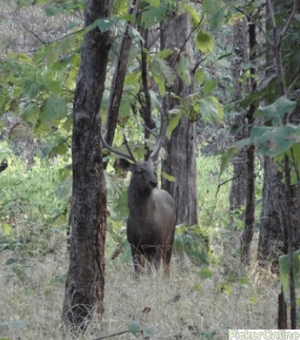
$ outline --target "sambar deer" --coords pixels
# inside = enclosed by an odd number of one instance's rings
[[[172,255],[172,251],[174,238],[176,217],[174,200],[167,191],[157,188],[158,183],[155,173],[155,165],[162,142],[163,134],[163,129],[162,127],[155,146],[147,161],[138,163],[126,143],[129,155],[114,149],[108,145],[100,133],[102,147],[110,150],[121,157],[118,161],[120,167],[126,170],[130,170],[132,174],[128,191],[128,195],[129,217],[127,223],[127,235],[128,241],[131,247],[132,257],[136,275],[140,274],[140,267],[144,265],[144,258],[149,261],[151,266],[158,270],[162,258],[165,274],[169,276],[169,267]]]

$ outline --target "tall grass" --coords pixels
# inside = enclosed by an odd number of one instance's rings
[[[125,331],[133,322],[138,323],[141,330],[146,330],[152,339],[227,339],[229,329],[241,329],[276,328],[278,282],[270,276],[267,280],[253,274],[247,281],[238,275],[230,284],[226,283],[226,274],[221,267],[213,267],[211,278],[200,278],[200,268],[193,266],[186,258],[183,266],[175,255],[171,268],[171,276],[168,280],[161,273],[152,276],[144,275],[137,282],[133,277],[133,269],[131,264],[121,264],[107,260],[105,292],[105,311],[101,323],[95,318],[85,335],[79,335],[79,339],[92,339]],[[1,256],[1,265],[0,284],[2,288],[0,295],[1,306],[0,311],[0,338],[17,339],[76,339],[77,337],[64,327],[60,318],[64,293],[64,282],[68,261],[68,253],[62,252],[58,254],[50,254],[42,258],[24,259],[24,264],[18,271],[11,265],[5,265],[8,256]],[[129,333],[114,337],[111,339],[134,339],[133,335]],[[243,269],[236,267],[236,273],[241,273]],[[142,334],[138,333],[137,338],[143,339]]]
[[[164,278],[162,273],[151,275],[142,275],[139,281],[134,279],[130,256],[124,254],[113,261],[109,259],[114,245],[114,240],[108,233],[108,238],[105,295],[105,311],[101,323],[96,317],[84,335],[73,334],[61,321],[61,315],[69,257],[66,246],[66,237],[59,227],[56,236],[42,232],[34,253],[30,252],[30,244],[18,243],[8,246],[0,254],[0,339],[56,339],[95,339],[123,332],[109,339],[163,339],[227,339],[228,329],[239,328],[276,328],[277,308],[277,297],[279,290],[278,278],[267,271],[261,272],[256,268],[255,256],[250,268],[240,267],[239,253],[229,237],[235,235],[236,231],[229,225],[228,210],[228,195],[230,184],[222,186],[217,197],[216,193],[219,182],[217,158],[199,156],[197,165],[198,173],[199,224],[202,230],[206,229],[209,236],[210,248],[209,263],[200,265],[190,259],[183,253],[173,255],[170,278]],[[46,217],[55,209],[61,209],[62,201],[54,197],[57,183],[57,167],[53,165],[53,173],[45,165],[37,163],[31,172],[25,172],[17,161],[5,175],[11,181],[21,181],[21,187],[32,192],[35,198],[44,209]],[[17,237],[18,230],[30,234],[34,213],[29,223],[29,212],[27,218],[20,219],[14,215],[19,225],[8,238]],[[38,230],[45,225],[52,229],[53,225],[47,225],[45,218],[35,218],[34,228]],[[0,183],[7,196],[17,194],[3,179]],[[231,176],[228,172],[221,181],[225,181]],[[138,330],[135,337],[129,330]],[[39,247],[48,250],[39,252]],[[13,196],[18,204],[18,196]],[[2,236],[5,231],[2,224]],[[22,176],[27,177],[25,183]],[[45,186],[38,187],[44,182]]]

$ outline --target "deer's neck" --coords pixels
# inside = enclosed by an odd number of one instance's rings
[[[148,190],[142,191],[134,189],[129,187],[128,194],[128,202],[130,213],[136,215],[143,214],[152,207],[154,203],[153,198],[153,190]]]

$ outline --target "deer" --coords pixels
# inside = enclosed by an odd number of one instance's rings
[[[157,158],[162,144],[163,134],[163,123],[162,121],[161,130],[154,148],[147,160],[141,162],[136,160],[131,151],[126,140],[125,142],[129,155],[115,149],[105,141],[101,132],[100,139],[102,144],[102,148],[106,148],[119,156],[118,161],[118,165],[126,171],[131,171],[131,177],[128,189],[128,198],[129,216],[127,222],[127,238],[130,245],[135,274],[138,278],[141,268],[145,266],[145,260],[149,262],[151,269],[158,271],[162,259],[165,276],[169,276],[170,272],[169,268],[171,260],[175,230],[176,217],[175,206],[175,202],[171,195],[166,191],[157,187],[158,183],[156,175]]]

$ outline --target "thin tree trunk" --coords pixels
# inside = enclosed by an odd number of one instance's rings
[[[233,160],[233,179],[231,183],[230,198],[229,196],[230,203],[231,223],[234,224],[234,220],[233,216],[236,211],[246,204],[246,193],[245,189],[247,180],[247,148],[245,146]],[[241,66],[242,63],[248,60],[248,51],[247,39],[244,38],[247,34],[248,27],[246,19],[244,19],[237,23],[234,27],[233,42],[233,46],[237,56],[232,63],[232,72],[235,90],[233,93],[233,98],[236,102],[242,98],[242,86],[240,80],[242,71]],[[233,123],[237,130],[238,130],[234,137],[235,141],[236,142],[247,137],[245,129],[245,118],[244,114],[236,115]],[[242,220],[246,219],[244,213],[238,217]]]
[[[254,231],[255,213],[255,146],[253,145],[247,148],[247,175],[246,198],[245,225],[245,227],[241,237],[241,242],[242,250],[241,257],[242,263],[249,265],[250,263],[250,249],[251,243],[253,236]],[[251,19],[248,19],[249,23],[249,38],[250,62],[254,62],[256,57],[255,49],[256,41],[256,25],[253,23],[251,23]],[[256,108],[254,104],[251,104],[246,117],[249,127],[248,132],[248,136],[250,136],[250,132],[253,124],[254,124],[254,113]],[[257,84],[255,78],[255,68],[252,67],[250,70],[252,76],[251,81],[251,88],[252,94],[257,88]]]
[[[111,85],[109,102],[107,111],[106,130],[107,130],[106,137],[106,142],[110,145],[112,145],[117,124],[118,117],[119,111],[123,90],[124,81],[126,74],[129,55],[132,43],[132,36],[130,33],[130,28],[134,25],[130,22],[127,22],[126,25],[125,30],[120,42],[113,79]],[[129,11],[129,14],[136,15],[138,11],[139,7],[139,0],[134,0],[132,5]],[[104,162],[104,167],[106,168],[108,162]]]
[[[151,100],[148,83],[147,72],[147,54],[145,50],[148,40],[148,29],[141,29],[140,27],[140,32],[144,39],[144,42],[140,41],[141,47],[141,71],[143,90],[144,96],[144,100],[140,94],[139,96],[141,106],[140,113],[144,120],[145,126],[144,132],[146,153],[144,158],[147,160],[151,152],[147,144],[147,140],[150,136],[150,130],[154,128],[155,124],[152,118],[151,107]]]
[[[162,171],[174,177],[176,181],[168,181],[162,177],[162,188],[168,191],[175,200],[177,216],[176,217],[177,224],[184,223],[188,225],[193,225],[198,223],[197,208],[197,193],[196,170],[196,152],[195,123],[183,116],[180,120],[178,125],[174,130],[170,140],[166,140],[164,146],[168,154],[168,158],[162,161]],[[192,28],[190,23],[189,16],[186,12],[180,15],[172,18],[161,23],[161,49],[171,49],[175,47],[181,47],[181,51],[189,55],[192,64],[193,64],[192,55],[193,55],[191,42],[189,36]],[[194,92],[193,79],[193,74],[191,74],[191,85],[186,87],[178,76],[174,83],[169,89],[163,101],[163,111],[166,113],[171,109],[178,105],[178,100],[172,97],[172,92],[183,98]]]
[[[284,169],[283,174],[285,182],[283,193],[285,202],[285,208],[282,212],[284,232],[284,252],[289,254],[289,274],[291,317],[291,328],[296,329],[297,325],[296,302],[296,297],[294,283],[294,269],[293,262],[294,242],[293,231],[294,227],[292,221],[294,212],[292,208],[293,204],[293,191],[291,186],[290,175],[289,157],[287,153],[284,156]],[[286,96],[285,77],[282,59],[281,56],[281,40],[287,32],[288,26],[287,26],[280,31],[276,25],[274,10],[276,8],[274,0],[267,0],[267,29],[272,32],[272,40],[270,40],[270,45],[273,55],[273,64],[275,64],[277,71],[278,81],[280,88],[280,96]],[[284,328],[284,317],[281,321],[281,314],[284,314],[285,305],[282,301],[283,297],[284,297],[282,291],[279,297],[279,308],[278,325]],[[287,23],[289,25],[297,12],[298,1],[294,1]],[[290,122],[290,117],[286,112],[282,123],[285,125]]]
[[[106,225],[106,191],[105,180],[102,165],[102,157],[99,134],[100,130],[100,120],[98,114],[103,92],[110,41],[109,32],[101,33],[97,27],[85,36],[82,48],[82,56],[74,99],[73,114],[73,143],[72,147],[73,173],[73,193],[72,228],[70,247],[70,263],[68,272],[62,316],[63,321],[77,329],[84,330],[92,318],[94,311],[103,314],[104,280],[104,271],[105,267],[104,256]],[[85,14],[85,26],[92,24],[96,19],[108,17],[108,0],[89,0],[86,5]]]

